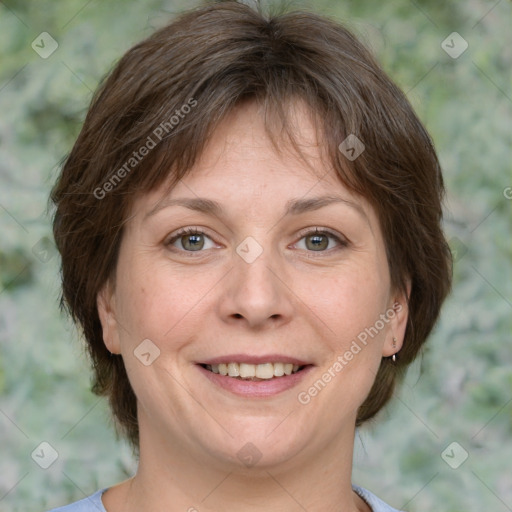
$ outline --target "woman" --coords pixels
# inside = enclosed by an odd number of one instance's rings
[[[366,489],[350,483],[355,428],[374,417],[390,399],[395,386],[428,337],[451,285],[451,256],[440,226],[443,179],[431,140],[406,99],[355,37],[338,23],[303,11],[269,16],[236,2],[221,2],[186,13],[127,52],[95,95],[84,125],[51,195],[56,207],[53,232],[62,258],[63,302],[84,331],[93,364],[96,394],[107,396],[118,425],[140,457],[134,477],[58,511],[228,510],[394,511]]]

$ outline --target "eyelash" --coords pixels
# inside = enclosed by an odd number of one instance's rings
[[[309,229],[303,231],[298,235],[300,236],[299,241],[306,237],[315,235],[320,236],[322,235],[327,236],[335,240],[339,245],[338,250],[346,247],[350,244],[345,238],[340,236],[326,228],[314,228],[313,230],[308,228]],[[174,242],[185,235],[203,235],[211,239],[211,238],[205,231],[200,228],[195,228],[187,227],[180,230],[165,242],[165,245],[171,247]],[[320,251],[311,251],[306,249],[308,253],[311,253],[315,258],[327,253],[329,254],[337,248],[333,248]],[[201,253],[206,250],[188,251],[184,249],[178,249],[172,246],[172,249],[182,253],[186,253],[189,257],[197,257],[194,253]],[[318,255],[314,253],[319,253]]]

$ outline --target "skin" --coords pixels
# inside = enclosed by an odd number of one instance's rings
[[[306,108],[298,102],[292,107],[293,125],[306,162],[289,149],[277,154],[265,132],[262,114],[254,102],[239,106],[218,128],[193,170],[168,194],[162,187],[135,200],[122,241],[114,284],[110,281],[97,297],[105,344],[111,352],[122,355],[138,401],[140,436],[140,462],[136,476],[104,492],[103,501],[108,512],[149,510],[218,511],[235,507],[245,511],[370,511],[369,506],[350,489],[356,414],[371,387],[381,360],[400,350],[407,320],[406,298],[392,290],[383,238],[375,212],[366,200],[349,192],[323,157],[313,124]],[[279,353],[299,358],[316,365],[298,386],[269,398],[241,398],[213,384],[197,369],[196,362],[233,353],[253,354]],[[376,322],[397,301],[403,307],[366,346],[306,406],[298,402],[297,393],[305,391],[346,352],[359,333]],[[147,216],[165,198],[206,197],[221,203],[224,213],[219,217],[174,205]],[[283,216],[286,201],[334,194],[351,203],[339,202],[303,214]],[[181,227],[200,228],[207,232],[201,251],[191,251],[187,236],[168,242]],[[250,265],[236,253],[236,248],[247,236],[252,236],[264,250]],[[146,367],[133,354],[143,339],[150,339],[160,350],[159,358]],[[315,250],[311,230],[328,228],[348,243],[342,245],[333,238],[322,238],[326,248]],[[250,441],[262,456],[254,466],[246,467],[236,455]]]

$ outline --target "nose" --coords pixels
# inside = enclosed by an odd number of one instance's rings
[[[237,324],[260,330],[275,327],[289,322],[292,316],[293,308],[293,293],[283,267],[278,258],[269,251],[264,250],[254,261],[249,262],[237,254],[234,255],[234,267],[228,275],[222,286],[222,295],[219,304],[221,318],[228,323]]]

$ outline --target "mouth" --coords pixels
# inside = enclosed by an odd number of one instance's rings
[[[299,373],[311,365],[300,365],[289,362],[269,362],[258,364],[253,364],[237,362],[228,362],[216,364],[200,364],[204,369],[212,373],[238,380],[255,382],[260,381],[268,381],[274,379],[278,379]]]
[[[279,395],[299,385],[314,369],[316,365],[309,360],[300,359],[284,354],[266,354],[252,355],[240,353],[220,356],[214,358],[196,362],[196,367],[207,380],[215,385],[214,389],[220,389],[243,398],[266,399]]]

